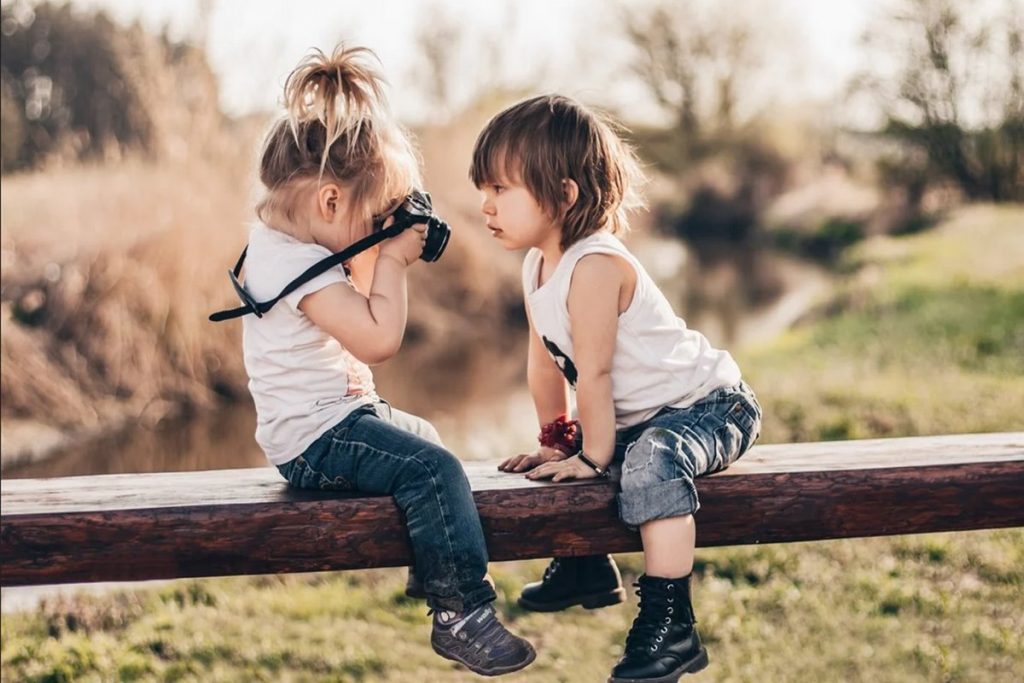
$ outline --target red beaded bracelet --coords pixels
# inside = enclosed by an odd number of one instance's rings
[[[569,420],[567,415],[562,414],[553,421],[542,426],[538,439],[539,443],[543,446],[556,449],[568,455],[574,454],[578,450],[576,443],[579,430],[579,422],[575,420]]]

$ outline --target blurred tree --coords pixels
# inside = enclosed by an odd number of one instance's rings
[[[511,0],[493,4],[488,23],[469,24],[464,17],[436,1],[420,6],[414,37],[416,52],[419,57],[409,75],[409,86],[422,100],[427,109],[422,115],[423,121],[429,125],[453,124],[463,114],[484,104],[502,107],[510,100],[531,92],[544,80],[545,64],[525,65],[517,52],[508,49],[507,37],[516,34],[522,25],[521,7]]]
[[[771,39],[771,22],[759,20],[750,12],[752,5],[727,7],[694,0],[677,1],[658,0],[642,9],[630,8],[621,11],[624,30],[635,51],[631,67],[657,104],[670,117],[667,128],[638,128],[635,136],[643,154],[678,183],[686,206],[664,206],[660,223],[667,231],[690,242],[702,262],[709,263],[728,258],[737,250],[748,251],[758,246],[763,229],[759,218],[770,200],[784,189],[787,172],[785,160],[757,130],[758,105],[750,85],[762,76]]]
[[[762,217],[769,204],[786,188],[791,164],[765,134],[759,118],[773,96],[763,97],[762,83],[770,81],[767,54],[778,55],[776,62],[784,62],[799,52],[798,41],[779,27],[780,15],[765,16],[753,2],[723,4],[698,0],[656,0],[641,7],[627,6],[620,13],[625,36],[634,49],[631,69],[667,118],[667,127],[635,127],[635,140],[642,154],[672,181],[676,196],[656,207],[656,224],[662,232],[685,240],[695,257],[685,270],[686,291],[682,306],[686,316],[714,315],[719,318],[725,340],[732,339],[744,310],[770,301],[780,293],[779,278],[762,256],[766,230]],[[773,44],[781,36],[786,36],[786,46]]]
[[[4,77],[0,82],[0,123],[3,133],[0,137],[0,171],[5,171],[10,168],[16,168],[22,155],[22,149],[25,143],[25,124],[24,109],[17,97],[12,86]]]
[[[201,49],[147,33],[140,25],[120,26],[101,12],[81,12],[64,4],[13,2],[0,6],[0,28],[3,34],[3,50],[0,59],[0,87],[3,136],[1,171],[6,172],[37,167],[51,159],[82,160],[117,158],[130,151],[152,156],[180,158],[195,151],[214,157],[231,145],[223,134],[224,118],[219,109],[217,83]],[[200,7],[200,17],[208,17],[213,3],[207,2]]]
[[[671,159],[658,159],[660,163],[675,170],[711,153],[734,134],[741,115],[748,118],[753,115],[753,103],[749,97],[749,87],[762,70],[768,46],[768,35],[764,23],[731,5],[727,8],[689,0],[674,1],[660,0],[644,9],[628,8],[621,12],[623,26],[628,39],[635,49],[632,68],[659,107],[671,118],[674,142]]]
[[[48,155],[69,153],[83,157],[101,157],[113,146],[147,146],[151,133],[151,126],[134,92],[127,86],[125,68],[117,54],[120,41],[119,31],[105,15],[79,16],[68,5],[56,6],[45,3],[30,7],[22,3],[12,3],[0,8],[4,45],[0,67],[5,102],[2,125],[6,135],[9,124],[22,132],[20,138],[9,146],[4,145],[3,170],[8,171],[34,165]]]
[[[460,54],[465,42],[465,34],[463,26],[454,15],[440,7],[434,7],[428,12],[429,20],[420,23],[416,33],[416,46],[422,57],[415,77],[430,109],[430,119],[437,121],[446,121],[451,116],[456,97],[455,86],[459,70]]]
[[[883,134],[902,143],[903,154],[882,161],[882,170],[887,179],[907,188],[911,203],[919,202],[928,186],[938,181],[953,181],[968,199],[997,201],[1024,200],[1024,14],[1015,2],[977,7],[958,5],[951,0],[902,0],[895,11],[875,23],[863,40],[875,62],[870,70],[855,78],[852,89],[869,93],[881,106],[885,120]]]

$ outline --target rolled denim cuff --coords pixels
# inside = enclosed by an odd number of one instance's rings
[[[471,611],[477,607],[496,599],[496,594],[492,586],[484,580],[481,586],[461,596],[453,596],[445,597],[427,594],[427,603],[430,608],[436,610],[447,610],[461,613]]]
[[[472,610],[486,603],[493,602],[497,597],[494,589],[488,582],[484,581],[482,586],[463,596],[463,610],[467,612]]]
[[[699,502],[693,482],[686,479],[675,479],[661,482],[632,491],[623,491],[618,495],[621,520],[627,524],[635,527],[654,520],[693,514],[699,509]]]

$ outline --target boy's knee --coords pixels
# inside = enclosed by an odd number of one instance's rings
[[[644,430],[636,441],[630,445],[625,454],[620,483],[622,492],[636,491],[662,482],[686,477],[687,471],[685,464],[689,459],[677,457],[684,448],[683,441],[679,435],[668,429],[657,427],[651,427]]]
[[[627,525],[636,527],[653,520],[690,514],[698,510],[699,504],[693,478],[693,461],[685,438],[670,429],[652,427],[645,430],[626,452],[620,483],[621,489],[619,496],[620,516]]]

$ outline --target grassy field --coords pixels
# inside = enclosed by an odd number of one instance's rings
[[[970,207],[932,231],[914,236],[869,240],[848,257],[849,283],[802,325],[772,346],[745,353],[741,364],[766,405],[766,441],[805,440],[1020,429],[1024,383],[1024,208]],[[712,667],[688,680],[699,681],[1019,681],[1024,664],[1024,529],[700,550],[694,591],[700,628],[709,645]],[[429,619],[423,605],[403,597],[404,571],[379,570],[331,574],[171,582],[162,588],[52,600],[33,612],[3,615],[2,672],[4,681],[432,681],[471,680],[477,677],[433,655],[428,644]],[[522,584],[539,576],[543,561],[493,565],[501,610],[510,624],[538,646],[538,662],[508,681],[603,681],[619,653],[636,604],[591,612],[577,608],[556,616],[524,613],[513,604]],[[642,570],[639,554],[618,557],[629,582]]]
[[[1021,427],[1020,405],[1024,405],[1024,239],[1024,207],[975,207],[962,210],[930,232],[901,238],[881,237],[866,241],[846,257],[850,279],[803,324],[769,346],[746,354],[741,364],[748,379],[766,403],[764,440],[778,442],[995,431]]]
[[[692,681],[1016,681],[1024,660],[1019,634],[1024,630],[1024,531],[1012,530],[701,551],[695,590],[700,628],[708,643],[713,666]],[[423,681],[474,680],[474,675],[433,655],[428,644],[429,621],[423,605],[404,598],[404,573],[396,569],[354,573],[176,582],[158,590],[58,601],[29,616],[4,616],[3,675],[5,681],[139,680],[192,681]],[[559,615],[526,614],[513,605],[520,586],[540,574],[543,562],[495,564],[500,607],[509,623],[538,647],[538,662],[506,681],[603,681],[619,652],[636,603],[591,613],[578,608]],[[628,581],[641,569],[639,555],[619,556]]]

